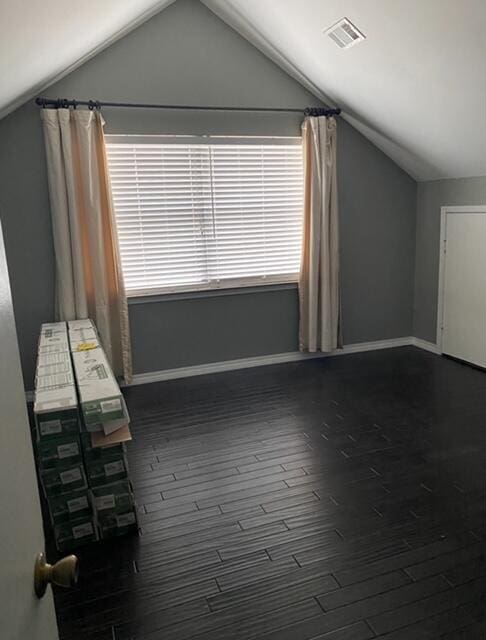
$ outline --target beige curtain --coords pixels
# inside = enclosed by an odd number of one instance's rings
[[[56,267],[56,309],[59,320],[92,318],[97,326],[104,349],[116,375],[123,376],[129,382],[132,374],[128,311],[121,266],[106,155],[102,116],[98,110],[42,109],[41,114],[45,141]]]
[[[329,352],[342,346],[340,327],[339,247],[337,180],[336,153],[337,137],[337,126],[334,118],[318,117],[307,117],[302,124],[304,164],[304,212],[302,258],[299,282],[300,318],[299,337],[300,351],[314,352],[318,351]]]

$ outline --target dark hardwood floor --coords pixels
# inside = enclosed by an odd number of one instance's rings
[[[128,451],[140,513],[141,536],[102,542],[80,550],[80,585],[69,591],[55,591],[62,640],[249,640],[366,640],[477,639],[486,636],[486,372],[409,347],[398,349],[261,368],[129,388],[126,392],[134,439]]]

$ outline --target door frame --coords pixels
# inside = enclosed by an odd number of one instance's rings
[[[486,205],[476,205],[472,206],[441,206],[440,231],[439,258],[438,298],[437,311],[436,343],[439,353],[443,354],[443,328],[444,306],[444,294],[445,278],[446,256],[447,224],[447,214],[458,214],[471,213],[486,214]]]

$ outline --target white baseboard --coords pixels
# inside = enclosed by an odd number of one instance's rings
[[[190,366],[144,373],[134,375],[130,386],[183,378],[228,371],[291,362],[301,361],[318,358],[341,356],[356,353],[408,346],[413,346],[440,355],[439,347],[435,344],[415,337],[401,337],[403,338],[390,339],[345,345],[343,349],[328,353],[310,353],[292,352],[266,355]],[[32,403],[34,395],[33,391],[26,391],[26,400]]]
[[[238,359],[157,371],[134,375],[130,386],[215,373],[262,366],[313,359],[317,358],[338,356],[356,353],[412,345],[412,337],[401,338],[345,345],[343,349],[328,353],[311,353],[291,352]]]
[[[440,347],[435,343],[430,342],[419,338],[413,337],[411,340],[411,345],[430,352],[436,354],[441,354]]]

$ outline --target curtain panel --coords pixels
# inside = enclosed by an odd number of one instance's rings
[[[42,109],[40,113],[44,131],[56,270],[56,315],[59,320],[92,318],[97,326],[103,347],[115,374],[129,382],[132,377],[132,369],[128,309],[119,252],[115,218],[113,208],[103,129],[104,122],[99,110]]]
[[[299,349],[304,352],[329,352],[342,346],[340,323],[339,244],[337,177],[337,126],[335,118],[323,117],[307,117],[302,125],[304,168],[304,199],[303,232],[301,267],[299,281],[299,301],[300,311],[299,334]]]

